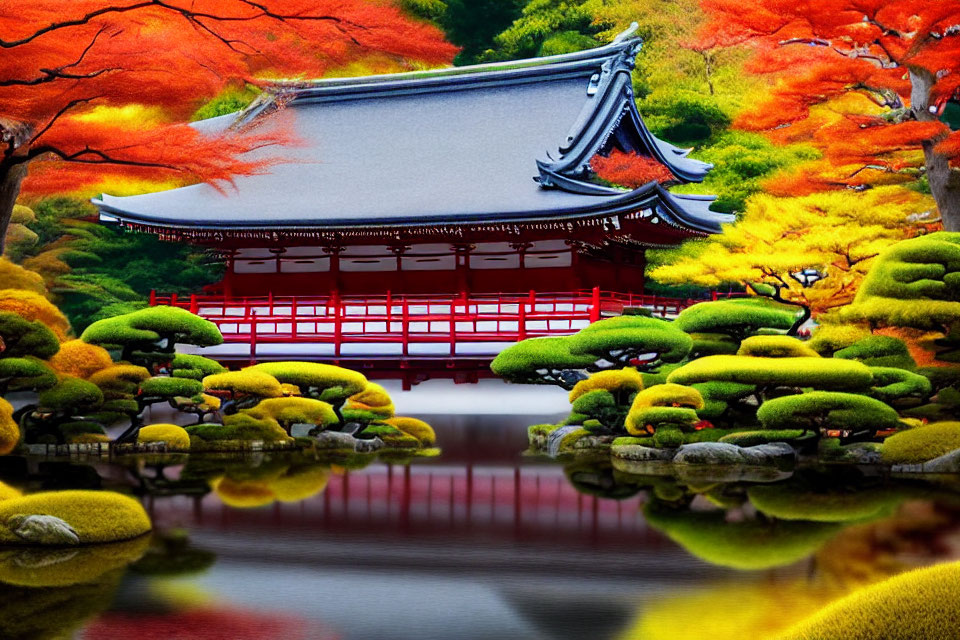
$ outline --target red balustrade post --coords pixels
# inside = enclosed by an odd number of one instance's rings
[[[156,290],[151,288],[149,296],[149,306],[156,306],[157,302]]]
[[[518,301],[518,341],[526,340],[526,304],[522,301]]]
[[[272,291],[268,292],[268,297],[269,315],[272,317],[274,314],[274,299]]]
[[[390,290],[387,290],[386,293],[385,311],[386,321],[386,333],[389,334],[392,332],[391,319],[392,321],[392,295]]]
[[[402,350],[402,354],[405,358],[409,352],[409,308],[407,298],[403,296],[401,303],[401,312]]]
[[[256,364],[257,336],[257,322],[256,313],[255,309],[251,315],[250,324],[250,351],[249,364],[252,366]]]
[[[714,291],[711,291],[711,300],[713,301],[717,301],[718,297],[718,293],[716,290],[712,290]]]
[[[291,298],[291,331],[292,339],[296,340],[298,332],[297,311],[297,300],[296,296]]]
[[[176,293],[172,293],[170,297],[170,306],[177,306],[178,297]]]
[[[456,355],[456,304],[455,300],[452,300],[449,309],[449,331],[450,353],[451,357]]]
[[[190,294],[190,304],[189,311],[194,314],[198,314],[198,303],[196,294]]]
[[[590,323],[597,322],[600,318],[600,288],[596,286],[592,288],[591,305],[589,316]]]

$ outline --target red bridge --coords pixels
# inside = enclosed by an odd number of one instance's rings
[[[383,377],[401,378],[410,385],[431,377],[452,377],[459,382],[471,382],[488,373],[489,362],[503,349],[518,341],[533,337],[569,335],[605,316],[619,315],[625,307],[647,307],[660,317],[670,317],[699,300],[610,292],[596,288],[577,292],[512,294],[484,294],[347,296],[245,297],[193,295],[188,298],[151,294],[150,305],[170,305],[185,308],[215,323],[224,336],[224,344],[198,350],[205,355],[234,364],[292,358],[337,362],[348,361],[356,368],[374,369]]]

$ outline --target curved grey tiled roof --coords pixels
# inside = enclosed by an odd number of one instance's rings
[[[94,201],[105,217],[159,226],[229,229],[258,228],[342,228],[555,219],[621,212],[659,205],[660,214],[677,225],[711,233],[730,217],[710,211],[703,197],[671,196],[653,183],[629,192],[591,185],[584,178],[584,165],[616,130],[632,146],[663,161],[680,181],[700,181],[711,166],[686,157],[686,152],[652,136],[637,113],[630,90],[629,72],[640,41],[627,39],[588,51],[518,62],[447,69],[429,72],[277,84],[269,96],[242,112],[194,124],[209,134],[249,122],[282,103],[300,144],[282,149],[285,162],[260,175],[239,177],[222,193],[206,184],[129,197],[102,196]],[[269,117],[260,126],[272,126]]]

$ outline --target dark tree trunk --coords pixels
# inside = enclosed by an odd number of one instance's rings
[[[931,191],[936,203],[946,231],[960,232],[960,171],[950,168],[948,157],[935,151],[935,147],[945,136],[925,141],[922,145],[925,161],[926,173]],[[937,120],[937,115],[930,111],[930,95],[937,78],[925,69],[910,67],[909,74],[912,86],[911,99],[911,108],[917,120],[929,122]]]
[[[5,170],[1,169],[0,178],[0,254],[3,254],[6,234],[16,200],[19,195],[21,183],[27,172],[27,163],[19,163],[11,166],[7,166]]]

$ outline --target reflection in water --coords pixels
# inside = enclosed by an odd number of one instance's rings
[[[363,468],[359,459],[270,454],[247,457],[140,458],[99,465],[6,460],[1,479],[25,488],[83,486],[126,491],[141,495],[157,529],[153,535],[120,544],[68,549],[6,551],[0,555],[0,588],[5,610],[0,619],[0,638],[229,638],[554,639],[763,638],[780,631],[844,595],[912,568],[960,557],[960,496],[957,478],[895,479],[866,470],[813,468],[746,480],[701,473],[693,477],[612,467],[608,458],[581,457],[561,465],[506,455],[483,456],[469,444],[476,435],[469,424],[442,434],[445,456],[408,465],[376,463]]]

